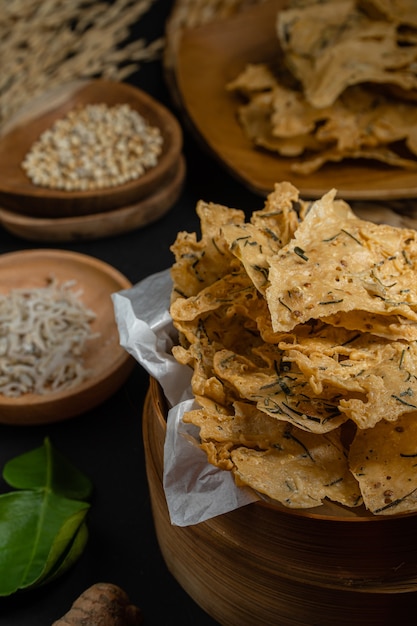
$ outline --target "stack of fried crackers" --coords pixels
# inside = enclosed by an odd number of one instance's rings
[[[283,182],[266,198],[265,205],[247,220],[243,211],[201,201],[196,205],[201,224],[201,239],[194,233],[180,232],[172,248],[174,254],[171,316],[179,334],[179,344],[172,349],[176,360],[193,368],[192,389],[200,408],[186,413],[184,420],[199,427],[200,443],[211,464],[233,473],[237,484],[250,486],[260,494],[291,508],[312,508],[320,505],[327,499],[351,508],[363,505],[375,515],[403,514],[417,511],[417,232],[409,229],[377,224],[358,218],[333,189],[315,202],[300,199],[298,190],[290,182]]]

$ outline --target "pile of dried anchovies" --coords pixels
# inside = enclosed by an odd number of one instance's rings
[[[97,316],[81,302],[80,293],[72,290],[74,282],[68,281],[60,285],[53,281],[45,287],[26,289],[14,289],[10,293],[0,295],[0,393],[9,397],[18,397],[26,393],[43,394],[62,390],[80,383],[88,377],[90,373],[83,365],[83,355],[87,340],[98,336],[91,331],[91,323]]]

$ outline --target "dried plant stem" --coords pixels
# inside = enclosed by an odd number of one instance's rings
[[[0,19],[0,57],[3,61],[0,76],[0,126],[33,97],[60,84],[84,78],[102,77],[107,79],[122,80],[138,70],[142,62],[157,59],[163,49],[164,39],[158,39],[150,43],[142,39],[127,42],[133,25],[146,13],[157,0],[114,0],[111,4],[92,0],[44,0],[40,3],[29,0],[8,0],[4,5]]]

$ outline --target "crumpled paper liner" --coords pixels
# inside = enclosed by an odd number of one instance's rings
[[[129,289],[114,293],[112,297],[121,345],[147,372],[159,382],[170,406],[167,418],[167,429],[164,450],[164,473],[163,482],[171,523],[178,526],[193,525],[260,499],[249,489],[238,488],[231,473],[219,469],[208,463],[206,455],[198,446],[198,430],[195,426],[181,422],[183,414],[196,406],[191,389],[191,368],[177,363],[170,351],[177,337],[169,312],[169,307],[172,284],[169,269],[150,276]]]

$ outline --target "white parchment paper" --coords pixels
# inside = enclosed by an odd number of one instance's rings
[[[164,487],[171,523],[180,526],[192,525],[243,506],[258,499],[252,491],[236,487],[232,474],[218,469],[207,462],[206,455],[197,445],[198,429],[192,425],[181,422],[184,412],[196,407],[190,385],[192,372],[189,367],[178,364],[171,354],[172,345],[176,342],[176,333],[169,314],[169,304],[172,285],[169,269],[150,276],[131,288],[113,294],[112,298],[122,347],[137,360],[144,369],[159,382],[171,407],[167,419],[167,431],[164,449]]]

